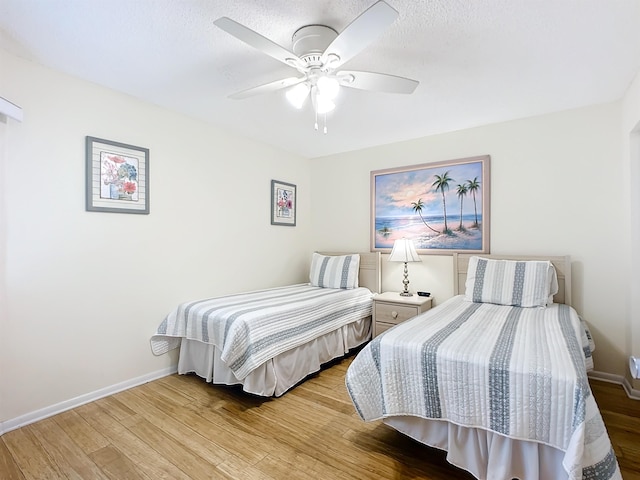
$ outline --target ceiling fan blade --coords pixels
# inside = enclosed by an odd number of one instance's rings
[[[270,56],[294,68],[302,68],[306,65],[298,56],[276,43],[243,25],[227,17],[222,17],[214,21],[214,24],[234,37]]]
[[[364,12],[349,24],[331,43],[326,49],[322,56],[323,63],[330,61],[331,68],[336,68],[349,60],[361,51],[377,38],[384,30],[394,22],[398,15],[398,12],[382,0],[380,0]]]
[[[341,85],[352,88],[379,92],[409,94],[413,93],[420,82],[404,77],[372,72],[339,70],[336,76]]]
[[[244,99],[255,95],[272,92],[277,90],[295,85],[306,80],[306,77],[291,77],[279,80],[244,90],[230,95],[229,98],[234,99]]]

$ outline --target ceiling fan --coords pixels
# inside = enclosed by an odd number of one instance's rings
[[[378,37],[398,17],[398,12],[384,1],[379,0],[354,20],[341,33],[326,25],[307,25],[296,30],[292,37],[292,52],[243,25],[227,17],[218,18],[214,24],[238,39],[298,71],[298,75],[254,87],[232,94],[230,98],[239,99],[287,88],[286,97],[293,106],[299,109],[305,104],[307,98],[310,98],[316,117],[315,128],[318,129],[317,117],[327,113],[335,108],[334,100],[341,86],[379,92],[412,94],[419,82],[415,80],[387,74],[363,71],[343,70],[339,68],[360,52]],[[324,131],[326,134],[326,115]]]

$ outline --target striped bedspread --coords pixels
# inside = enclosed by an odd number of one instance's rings
[[[160,355],[179,346],[183,337],[215,345],[221,352],[221,358],[240,381],[261,364],[279,354],[296,347],[348,324],[371,315],[373,294],[367,288],[337,289],[314,287],[306,283],[184,303],[168,314],[151,338],[151,346],[153,354]]]
[[[443,304],[389,330],[369,343],[356,357],[347,371],[346,385],[357,412],[366,421],[401,415],[444,420],[464,426],[486,429],[514,439],[531,440],[558,448],[565,453],[563,465],[570,479],[600,479],[621,478],[616,458],[599,411],[590,389],[586,373],[591,361],[592,343],[586,326],[570,306],[554,304],[546,308],[526,308],[467,302],[462,295],[454,297]]]

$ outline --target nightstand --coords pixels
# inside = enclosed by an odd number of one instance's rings
[[[402,296],[396,292],[386,292],[373,297],[373,325],[374,323],[373,337],[378,335],[397,324],[402,322],[430,309],[432,302],[432,297],[424,297],[415,295],[408,297]]]

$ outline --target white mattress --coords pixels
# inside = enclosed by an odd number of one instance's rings
[[[320,370],[322,364],[345,355],[350,350],[362,344],[371,338],[371,316],[346,325],[293,349],[280,354],[274,358],[265,362],[240,381],[220,358],[221,351],[213,345],[194,340],[182,339],[178,368],[178,374],[194,373],[211,383],[231,385],[241,384],[244,391],[261,396],[280,396],[307,376]]]

